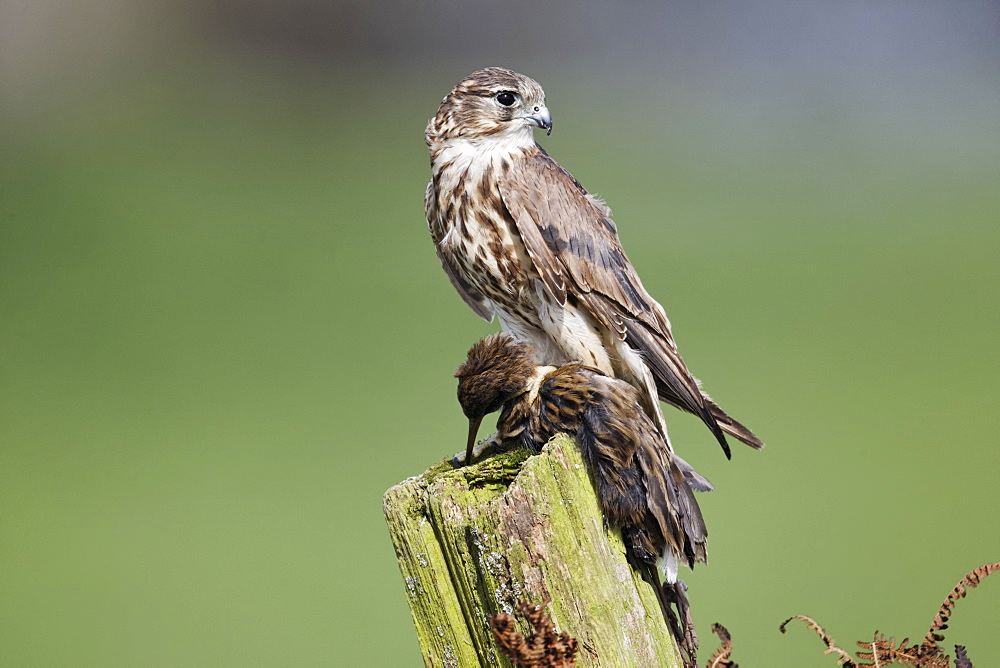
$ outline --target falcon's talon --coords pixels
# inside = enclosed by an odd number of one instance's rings
[[[486,449],[489,449],[496,453],[504,452],[503,441],[496,432],[495,433],[479,442],[474,449],[474,452],[478,458]]]

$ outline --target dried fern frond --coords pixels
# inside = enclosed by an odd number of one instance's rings
[[[950,668],[949,656],[940,654],[939,648],[920,645],[907,647],[909,639],[905,638],[897,645],[894,636],[887,639],[876,630],[872,643],[858,642],[857,646],[871,651],[867,652],[861,651],[856,652],[858,660],[873,661],[869,664],[857,664],[861,666],[886,666],[894,664],[926,668]]]
[[[967,654],[965,646],[961,645],[955,645],[955,652],[956,654],[954,663],[956,668],[974,668]]]
[[[513,616],[503,613],[490,617],[490,624],[498,643],[501,653],[512,661],[515,666],[559,668],[570,668],[576,665],[575,657],[578,651],[578,642],[566,633],[557,632],[550,619],[542,611],[552,601],[548,599],[542,603],[534,606],[521,601],[515,611],[530,624],[535,632],[526,638],[517,630]]]
[[[989,563],[974,569],[965,576],[946,597],[934,619],[932,624],[923,641],[923,646],[936,646],[937,642],[944,640],[944,635],[937,632],[948,628],[947,623],[958,599],[966,596],[968,588],[975,588],[979,583],[981,579],[1000,569],[1000,563]]]
[[[839,655],[838,664],[850,668],[856,668],[856,664],[847,652],[837,646],[834,639],[826,633],[821,626],[808,616],[800,615],[796,615],[785,620],[779,627],[780,633],[786,633],[786,625],[795,618],[804,621],[808,628],[816,632],[827,646],[823,654],[835,654]]]
[[[720,646],[710,657],[706,665],[709,668],[738,668],[738,665],[730,660],[733,647],[732,646],[731,635],[725,627],[717,623],[712,623],[711,630],[719,636],[720,642]]]
[[[872,642],[856,642],[861,649],[855,653],[859,661],[869,661],[873,663],[855,663],[845,651],[835,645],[835,641],[813,620],[807,616],[797,615],[785,620],[778,629],[785,634],[787,624],[793,619],[800,619],[819,635],[828,648],[824,653],[839,655],[838,664],[850,668],[861,666],[887,666],[895,664],[923,668],[950,668],[950,660],[936,644],[944,639],[944,635],[938,632],[948,628],[947,623],[957,600],[966,596],[968,588],[975,588],[982,579],[1000,569],[1000,563],[989,563],[974,569],[967,574],[946,597],[922,643],[908,647],[909,639],[905,638],[897,645],[894,637],[887,638],[876,630]],[[964,646],[956,645],[955,668],[973,668]]]

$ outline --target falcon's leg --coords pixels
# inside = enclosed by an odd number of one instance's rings
[[[667,426],[660,406],[655,377],[640,354],[623,341],[615,340],[614,344],[617,357],[620,362],[613,375],[627,381],[640,390],[644,410],[658,428],[667,444],[669,451],[674,452],[667,431]]]
[[[614,376],[613,365],[603,336],[604,328],[598,324],[590,312],[570,302],[564,304],[554,303],[541,281],[536,281],[534,286],[538,302],[538,317],[540,328],[527,328],[514,324],[510,325],[512,333],[535,348],[540,363],[547,365],[560,365],[574,360],[595,368],[608,375]]]

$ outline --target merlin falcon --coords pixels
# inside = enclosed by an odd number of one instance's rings
[[[729,416],[704,393],[679,354],[664,309],[648,294],[623,250],[608,206],[592,195],[534,141],[533,129],[552,130],[552,121],[541,86],[531,78],[503,68],[491,67],[473,72],[454,87],[427,126],[425,137],[430,152],[432,175],[425,194],[425,212],[435,248],[448,277],[466,303],[485,320],[498,319],[503,330],[534,348],[541,364],[558,366],[576,361],[638,388],[643,409],[666,438],[667,434],[658,399],[699,416],[716,436],[727,457],[731,456],[725,433],[759,450],[764,444],[747,428]]]

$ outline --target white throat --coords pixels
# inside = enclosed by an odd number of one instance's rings
[[[492,166],[503,160],[508,160],[534,148],[535,144],[531,128],[525,127],[496,135],[472,137],[451,137],[440,141],[437,146],[432,147],[434,166],[450,165],[449,170],[453,169],[461,173],[473,166],[484,168],[488,165]]]

